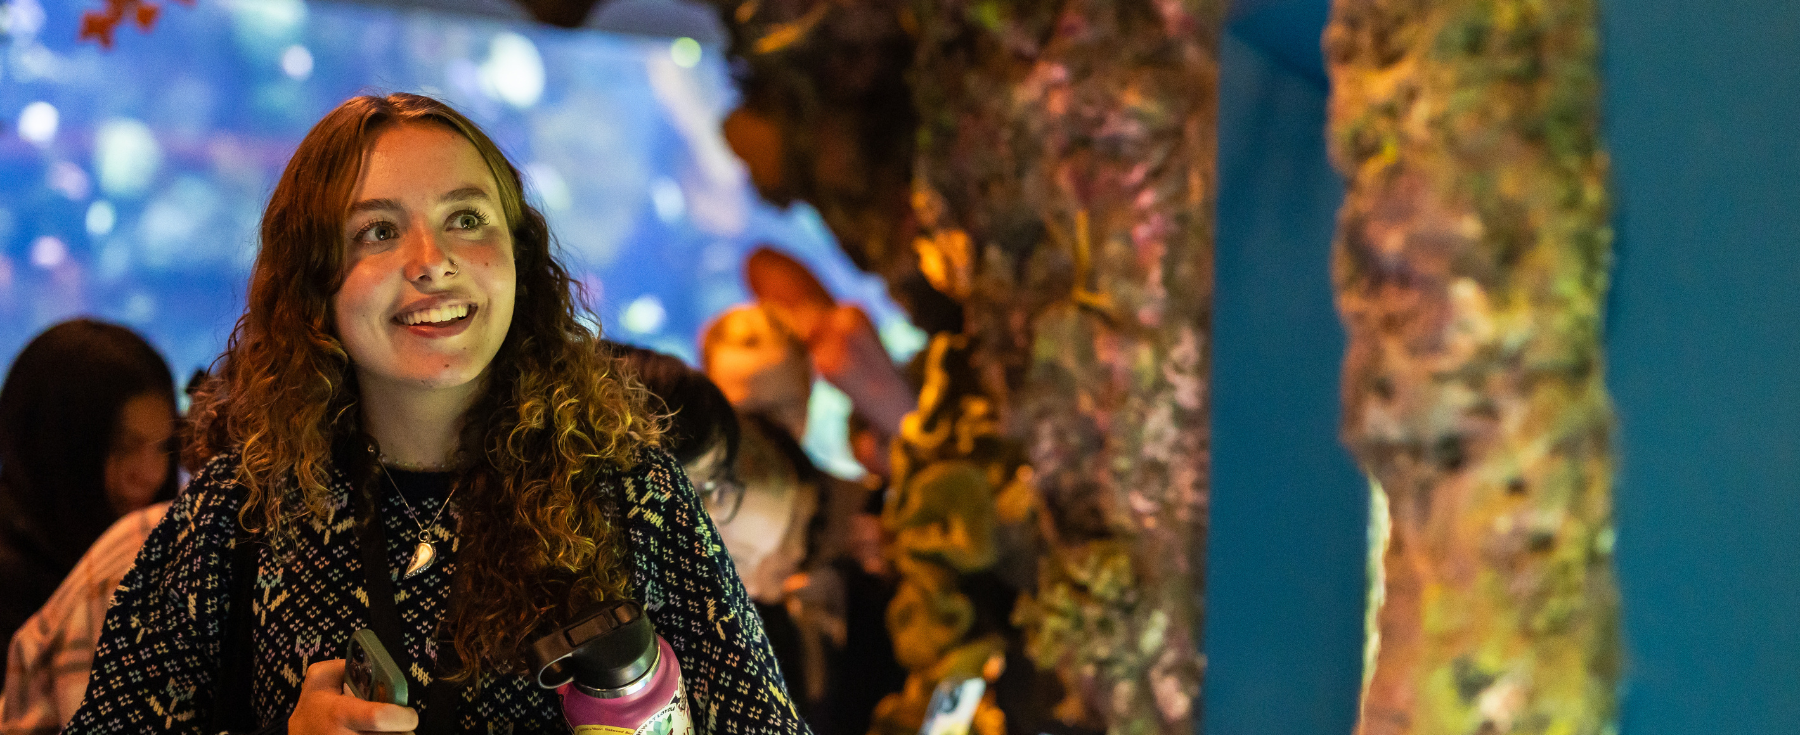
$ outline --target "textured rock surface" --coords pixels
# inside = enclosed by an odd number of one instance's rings
[[[725,136],[746,162],[761,195],[781,205],[800,199],[815,207],[851,259],[861,268],[884,277],[898,300],[928,332],[955,328],[953,324],[931,323],[931,313],[943,307],[918,278],[917,258],[912,254],[909,200],[917,122],[906,77],[915,57],[916,16],[911,0],[712,0],[733,35],[733,53],[740,61],[741,107],[725,122]]]
[[[969,574],[994,570],[1030,590],[1014,612],[1033,662],[1062,676],[1065,695],[1054,714],[1067,722],[1124,733],[1193,732],[1203,663],[1198,651],[1206,509],[1208,340],[1210,320],[1218,31],[1224,6],[1215,0],[854,0],[717,0],[733,29],[736,53],[747,60],[745,106],[725,127],[765,197],[811,201],[857,263],[886,277],[896,296],[935,337],[921,362],[927,384],[895,447],[895,496],[883,520],[895,537],[902,590],[888,614],[900,659],[913,672],[906,689],[878,710],[876,732],[916,732],[933,685],[945,677],[992,676],[1005,641],[976,628],[974,604],[961,590]],[[978,733],[995,733],[1006,721],[989,696],[975,722]]]
[[[1207,460],[1206,377],[1211,288],[1217,37],[1222,8],[1210,2],[1076,0],[1024,2],[936,2],[923,4],[913,97],[922,121],[913,205],[921,236],[915,242],[926,277],[965,306],[973,372],[1007,436],[1023,443],[1041,543],[1037,589],[1016,614],[1035,662],[1062,675],[1067,693],[1058,716],[1121,733],[1192,732],[1202,665],[1198,652]]]
[[[1610,409],[1604,387],[1600,341],[1610,242],[1605,154],[1598,137],[1597,44],[1594,1],[1478,0],[1337,0],[1325,42],[1333,84],[1330,133],[1333,157],[1349,184],[1335,248],[1334,277],[1350,343],[1343,374],[1343,439],[1385,493],[1389,538],[1381,553],[1381,582],[1359,731],[1368,735],[1411,733],[1547,733],[1581,735],[1614,732],[1619,652],[1610,491]]]

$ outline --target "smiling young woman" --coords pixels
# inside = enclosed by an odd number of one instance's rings
[[[575,285],[553,256],[546,222],[523,200],[518,172],[473,123],[435,99],[400,94],[351,99],[327,115],[301,143],[270,200],[245,312],[212,379],[195,399],[189,461],[205,466],[153,534],[120,591],[97,652],[94,680],[68,732],[279,730],[293,731],[567,732],[553,694],[528,683],[521,647],[596,601],[627,596],[640,600],[680,661],[698,728],[703,733],[803,733],[760,624],[697,496],[679,466],[659,447],[658,423],[596,336],[578,317]],[[365,702],[341,694],[344,643],[362,627],[374,627],[418,693],[413,709]]]

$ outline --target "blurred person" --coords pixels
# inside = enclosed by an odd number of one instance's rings
[[[815,524],[809,518],[798,527],[818,530],[818,537],[805,540],[830,559],[842,551],[848,534],[849,517],[864,504],[867,491],[855,484],[837,480],[819,471],[799,448],[807,427],[807,404],[811,394],[813,367],[804,344],[764,307],[753,304],[729,308],[703,329],[700,350],[702,371],[717,385],[741,417],[758,416],[758,421],[743,420],[745,452],[758,429],[778,430],[782,437],[762,437],[765,455],[787,457],[764,466],[771,467],[786,463],[797,468],[774,473],[763,497],[755,499],[774,518],[785,518],[793,501],[810,503],[807,512],[824,514]],[[748,585],[766,600],[776,596],[772,590],[783,582],[778,578],[758,581],[753,570],[740,569]],[[732,533],[743,536],[746,544],[770,545],[779,534],[748,531],[759,522],[748,522]],[[749,487],[754,474],[742,467],[747,462],[757,462],[755,457],[739,457],[739,475]],[[787,491],[798,481],[808,492],[796,494]],[[745,502],[757,492],[752,487]],[[803,475],[800,481],[785,479]],[[785,451],[791,442],[794,451]]]
[[[526,672],[520,648],[602,599],[636,598],[677,656],[698,733],[805,734],[756,615],[687,476],[662,446],[660,422],[586,321],[573,280],[555,258],[547,222],[524,199],[519,171],[473,122],[440,101],[412,94],[353,97],[327,114],[302,140],[269,199],[243,314],[213,377],[193,401],[190,454],[202,469],[153,532],[120,587],[98,645],[91,684],[66,733],[171,732],[568,732],[560,704]],[[345,642],[361,627],[373,628],[417,693],[411,707],[364,701],[343,693]]]
[[[875,703],[889,691],[895,669],[890,649],[871,657],[845,658],[852,624],[856,626],[858,649],[865,653],[885,647],[885,586],[862,571],[864,561],[880,566],[881,542],[857,535],[868,525],[857,522],[873,494],[864,486],[830,477],[817,469],[800,447],[813,371],[809,348],[767,304],[741,306],[726,311],[702,331],[702,365],[744,418],[743,445],[736,465],[744,496],[732,521],[721,525],[721,535],[769,628],[771,640],[796,693],[804,697],[802,711],[818,732],[862,733]],[[856,610],[857,620],[850,620],[852,592],[864,598]],[[887,434],[876,430],[876,442],[885,444]],[[831,329],[814,326],[822,337]]]
[[[842,588],[826,561],[832,556],[824,531],[827,516],[822,509],[832,479],[816,468],[787,429],[773,418],[757,413],[742,413],[742,445],[734,467],[744,492],[727,523],[721,518],[720,534],[766,627],[792,691],[800,698],[801,711],[818,735],[834,735],[843,732],[832,720],[836,692],[835,675],[844,638]]]
[[[55,325],[32,340],[15,359],[0,389],[0,591],[0,632],[9,640],[50,599],[91,546],[123,517],[174,497],[177,487],[176,458],[169,443],[175,428],[174,382],[166,362],[145,340],[124,327],[85,318]],[[81,635],[65,643],[38,637],[52,634],[60,616],[51,615],[51,628],[39,628],[27,636],[24,661],[10,662],[19,649],[13,647],[5,681],[12,692],[19,662],[33,678],[47,673],[40,655],[66,655],[56,666],[89,656]],[[129,566],[135,549],[127,535],[108,538],[108,557],[82,571],[97,574],[96,584]],[[6,697],[4,720],[22,717],[23,700]],[[121,526],[142,529],[144,517]],[[42,685],[42,681],[17,683],[19,687]]]
[[[885,441],[898,436],[902,419],[916,407],[917,391],[902,375],[890,358],[870,317],[855,304],[839,304],[809,270],[795,259],[765,246],[754,251],[745,263],[745,277],[758,301],[758,308],[782,335],[803,352],[811,368],[850,398],[856,410]]]
[[[733,470],[744,488],[744,495],[729,523],[720,524],[720,534],[752,598],[763,605],[780,605],[785,597],[784,586],[793,575],[801,571],[820,546],[819,527],[824,519],[819,511],[828,478],[807,458],[797,441],[775,420],[762,414],[742,413],[741,418],[742,443]]]
[[[896,660],[887,624],[887,609],[898,584],[889,555],[889,542],[880,519],[891,471],[891,446],[906,415],[915,409],[917,390],[890,358],[871,319],[858,305],[838,303],[806,266],[779,251],[766,247],[755,250],[745,262],[745,277],[772,329],[802,349],[811,368],[850,398],[854,408],[847,427],[851,453],[866,472],[860,493],[836,491],[836,499],[865,498],[864,502],[840,502],[827,526],[828,534],[843,539],[839,551],[825,559],[841,592],[842,657],[857,663],[836,673],[833,709],[836,724],[850,732],[865,732],[877,701],[903,687],[906,673]]]
[[[681,465],[717,523],[723,526],[731,521],[743,496],[741,484],[736,479],[734,469],[741,441],[739,419],[729,402],[712,380],[674,356],[640,347],[618,343],[608,343],[613,355],[621,360],[649,394],[650,408],[666,418],[665,448]]]
[[[762,414],[775,421],[794,437],[805,437],[808,403],[811,394],[813,369],[804,344],[780,321],[762,306],[751,304],[733,307],[720,314],[703,331],[701,342],[701,369],[718,387],[739,412]]]
[[[809,555],[808,550],[826,546],[828,554],[837,552],[844,527],[824,529],[829,515],[820,513],[830,501],[833,487],[799,447],[805,433],[813,370],[802,343],[761,307],[753,304],[729,308],[703,329],[700,347],[702,371],[718,386],[741,418],[743,444],[736,461],[736,474],[745,487],[744,498],[732,522],[721,526],[721,534],[753,599],[766,606],[778,606],[786,595],[781,589]]]
[[[85,554],[47,602],[12,638],[7,661],[8,671],[4,695],[0,695],[0,735],[46,735],[60,732],[77,709],[88,686],[95,646],[113,595],[150,532],[163,517],[170,503],[162,501],[133,512],[117,520]]]

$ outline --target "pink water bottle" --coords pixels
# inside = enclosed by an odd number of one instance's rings
[[[574,622],[534,642],[527,653],[538,686],[556,690],[562,698],[565,717],[576,735],[692,735],[693,729],[677,659],[668,643],[655,633],[641,606],[631,599],[599,603],[580,614]]]

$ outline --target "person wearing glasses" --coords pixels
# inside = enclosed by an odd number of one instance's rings
[[[664,448],[682,467],[717,525],[724,526],[731,523],[742,504],[745,489],[734,473],[742,436],[738,416],[724,395],[708,377],[671,355],[622,343],[607,343],[610,349],[648,393],[651,410],[665,417]]]
[[[781,420],[759,411],[737,412],[716,384],[706,375],[668,354],[616,343],[610,348],[650,395],[650,407],[666,417],[665,447],[679,462],[703,498],[764,625],[787,682],[800,699],[801,712],[817,735],[850,732],[836,725],[842,718],[834,705],[845,698],[831,680],[842,673],[838,654],[844,642],[843,596],[839,579],[819,552],[824,515],[820,511],[821,492],[833,481],[814,466]]]

